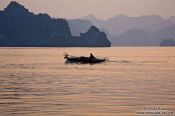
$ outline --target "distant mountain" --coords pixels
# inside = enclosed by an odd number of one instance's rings
[[[173,25],[172,25],[161,30],[153,32],[148,32],[144,30],[136,29],[131,29],[123,33],[118,36],[111,39],[112,43],[112,45],[123,46],[159,46],[161,41],[166,38],[175,38],[175,24]]]
[[[150,33],[140,29],[131,29],[129,30],[117,37],[112,39],[113,43],[111,44],[115,45],[120,46],[149,46],[155,44],[151,42],[150,37],[151,36]]]
[[[158,43],[159,46],[162,40],[167,38],[171,38],[175,40],[175,24],[172,25],[171,25],[161,30],[157,31],[153,33],[152,34],[152,40],[155,40],[152,42],[157,43]]]
[[[85,33],[81,33],[79,39],[80,37],[79,41],[83,41],[81,42],[85,41],[87,45],[92,47],[96,45],[99,45],[99,47],[106,46],[107,47],[111,46],[111,42],[107,39],[107,35],[103,32],[100,31],[97,27],[93,26]],[[90,39],[91,38],[93,39]]]
[[[109,47],[111,44],[106,35],[104,32],[100,32],[96,27],[92,26],[90,28],[87,32],[78,37],[76,37],[72,36],[69,26],[66,20],[62,19],[58,19],[52,18],[49,15],[45,14],[38,14],[36,15],[31,12],[28,11],[25,7],[21,5],[16,2],[11,2],[4,11],[0,11],[0,46],[21,47],[41,47],[39,46],[46,47]]]
[[[165,39],[161,41],[160,46],[175,46],[175,41],[172,39]]]
[[[85,18],[90,21],[99,27],[101,27],[107,29],[110,33],[111,35],[116,36],[117,36],[127,31],[127,30],[134,29],[139,29],[144,30],[150,32],[151,32],[155,31],[160,30],[173,24],[171,21],[167,20],[164,19],[159,16],[154,15],[146,16],[134,17],[130,17],[124,15],[120,15],[113,17],[107,20],[103,21],[94,17],[95,16],[91,16],[91,18]]]
[[[117,36],[117,34],[122,33],[130,29],[136,28],[139,29],[144,30],[149,32],[153,32],[159,30],[160,30],[173,24],[169,21],[163,19],[159,16],[151,15],[149,16],[134,17],[122,16],[117,16],[106,21],[104,25],[104,27],[110,31],[112,35]]]
[[[175,16],[171,16],[168,20],[174,23],[175,25]]]
[[[93,25],[90,21],[81,19],[75,19],[73,20],[68,20],[68,22],[71,32],[73,36],[80,36],[80,33],[84,33],[88,31],[89,30],[92,25],[93,27]]]
[[[105,31],[112,43],[112,45],[123,46],[159,46],[160,42],[165,38],[174,38],[174,31],[175,33],[174,26],[174,21],[173,23],[174,17],[169,18],[168,20],[163,18],[159,16],[154,15],[135,17],[130,17],[123,15],[119,15],[117,16],[116,16],[104,21],[96,18],[95,19],[92,15],[90,19],[89,17],[89,21],[92,21],[94,24],[97,23],[98,27],[103,28],[108,31]]]
[[[93,25],[97,26],[98,28],[102,28],[103,27],[103,23],[104,21],[97,18],[93,15],[89,15],[83,18],[83,19],[87,20],[93,23]]]

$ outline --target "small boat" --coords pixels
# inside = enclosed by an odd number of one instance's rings
[[[108,59],[106,58],[99,58],[93,57],[95,58],[85,57],[83,56],[79,57],[67,55],[65,55],[64,59],[68,60],[67,61],[67,62],[74,63],[84,63],[82,64],[86,63],[93,64],[100,63],[108,61]]]

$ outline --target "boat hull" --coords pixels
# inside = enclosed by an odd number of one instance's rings
[[[88,63],[92,64],[105,62],[107,60],[105,59],[100,58],[96,58],[82,57],[66,57],[65,60],[66,58],[68,62],[79,63]]]

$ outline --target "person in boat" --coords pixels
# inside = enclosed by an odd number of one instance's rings
[[[95,59],[94,55],[91,53],[90,52],[90,57],[88,58],[92,59]]]

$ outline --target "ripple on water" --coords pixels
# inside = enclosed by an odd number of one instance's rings
[[[156,48],[160,52],[156,52],[154,48],[152,48],[151,53],[145,48],[132,49],[120,48],[98,49],[94,49],[95,54],[103,56],[101,57],[111,56],[110,62],[95,65],[81,64],[65,64],[62,54],[63,50],[65,53],[67,50],[71,53],[77,53],[77,55],[88,54],[93,50],[86,48],[81,51],[77,48],[73,49],[59,48],[42,49],[38,48],[32,48],[28,49],[0,49],[0,115],[5,116],[61,116],[128,116],[135,115],[136,111],[142,111],[145,106],[152,106],[156,105],[168,108],[175,112],[175,101],[174,97],[175,89],[174,91],[175,78],[174,57],[165,57],[168,56],[172,56],[175,49],[169,50],[168,55],[164,54],[164,50]]]

